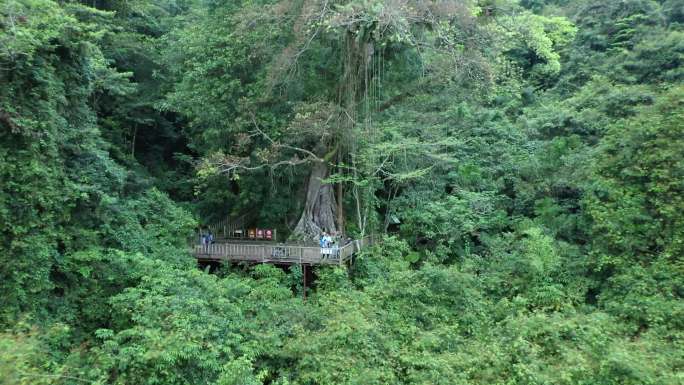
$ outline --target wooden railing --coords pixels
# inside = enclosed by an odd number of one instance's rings
[[[256,244],[223,242],[206,245],[196,245],[193,250],[196,258],[206,260],[228,260],[270,263],[321,265],[328,265],[341,264],[349,260],[355,253],[372,244],[372,237],[368,236],[361,239],[352,241],[342,247],[336,248],[325,248],[306,246],[267,244]]]

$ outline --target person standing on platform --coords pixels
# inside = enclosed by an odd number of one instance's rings
[[[206,234],[202,231],[200,231],[200,240],[202,247],[202,249],[203,253],[207,253],[207,241],[208,239]]]
[[[331,251],[331,255],[336,256],[334,257],[339,258],[340,242],[340,240],[338,236],[336,235],[331,241],[332,244],[331,245],[332,250]]]
[[[326,247],[325,244],[327,235],[328,234],[324,231],[321,235],[319,239],[319,244],[320,248],[324,248]]]
[[[330,254],[330,238],[328,234],[324,231],[321,236],[320,241],[319,239],[319,244],[321,248],[321,254],[323,258],[328,258]]]

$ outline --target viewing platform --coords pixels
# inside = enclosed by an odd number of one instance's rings
[[[228,261],[293,265],[341,265],[352,259],[353,255],[372,244],[373,240],[371,236],[367,236],[361,239],[353,240],[340,247],[324,248],[313,246],[306,246],[282,244],[278,244],[271,242],[251,242],[231,240],[222,240],[206,245],[195,245],[193,252],[199,262],[220,261]]]

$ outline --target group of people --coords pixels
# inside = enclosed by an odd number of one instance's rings
[[[339,250],[342,245],[343,240],[339,234],[335,233],[332,234],[325,231],[320,235],[319,241],[319,245],[321,249],[321,254],[325,255],[334,256],[339,255]],[[345,245],[351,241],[348,237],[344,243]]]
[[[204,232],[200,231],[200,244],[205,247],[209,245],[214,243],[214,238],[213,234],[209,231],[210,232]]]
[[[333,235],[328,233],[324,231],[321,235],[319,239],[319,244],[321,248],[332,248],[334,244],[335,246],[337,243],[337,238],[339,237],[334,237]]]

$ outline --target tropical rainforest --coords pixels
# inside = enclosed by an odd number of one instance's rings
[[[129,384],[134,385],[521,384],[684,384],[684,0],[0,0],[0,384]],[[283,239],[308,243],[325,231],[378,238],[348,265],[313,268],[314,282],[302,286],[303,268],[229,263],[203,269],[190,251],[198,228],[228,218],[243,218],[246,224],[276,229]]]

